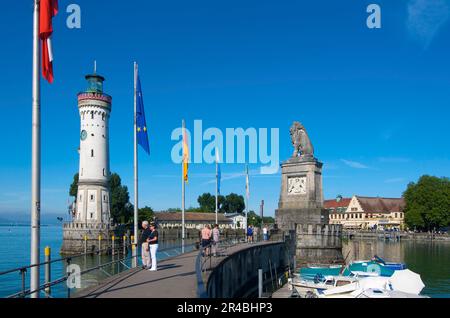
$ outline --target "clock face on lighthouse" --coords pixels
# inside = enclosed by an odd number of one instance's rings
[[[291,195],[300,194],[306,194],[306,177],[292,177],[288,178],[288,194],[293,194]]]
[[[85,140],[87,138],[87,134],[86,130],[82,130],[81,133],[80,137],[82,139],[80,140]]]

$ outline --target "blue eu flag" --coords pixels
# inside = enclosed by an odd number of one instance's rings
[[[137,103],[136,108],[136,121],[137,137],[137,141],[140,146],[149,154],[149,145],[148,141],[147,128],[145,116],[144,106],[142,92],[140,80],[138,75],[137,80],[136,103]]]

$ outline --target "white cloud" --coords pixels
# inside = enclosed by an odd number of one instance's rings
[[[352,168],[359,169],[369,169],[369,167],[359,162],[353,161],[342,159],[341,160],[342,162],[348,166]]]
[[[413,38],[417,41],[425,48],[427,48],[442,25],[446,23],[450,15],[450,11],[449,0],[409,0],[407,11],[408,11],[407,26],[408,31]]]

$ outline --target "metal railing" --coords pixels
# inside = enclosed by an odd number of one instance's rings
[[[235,237],[227,239],[221,240],[217,242],[211,242],[206,246],[201,246],[201,240],[200,242],[199,251],[196,260],[196,264],[197,290],[197,294],[198,298],[208,298],[205,286],[203,274],[208,271],[212,270],[213,266],[212,262],[214,257],[226,257],[227,255],[226,251],[230,248],[240,244],[248,243],[247,242],[245,237]]]
[[[214,269],[220,262],[220,258],[229,256],[228,251],[233,247],[243,244],[247,244],[251,246],[256,243],[267,242],[285,242],[284,232],[278,235],[274,235],[264,238],[263,234],[259,235],[256,240],[254,235],[252,242],[248,242],[247,237],[238,237],[230,239],[221,240],[217,243],[211,242],[207,246],[199,248],[199,252],[196,259],[197,292],[197,298],[208,298],[205,285],[205,273]],[[275,274],[275,281],[278,281],[277,274]],[[272,268],[269,272],[272,274]],[[270,266],[272,267],[269,259]],[[274,280],[273,276],[272,281]]]
[[[104,270],[105,267],[120,263],[126,270],[131,268],[125,263],[130,260],[135,261],[130,267],[138,267],[138,260],[141,256],[140,250],[135,247],[133,243],[127,243],[128,239],[122,243],[125,243],[114,248],[108,248],[100,250],[73,255],[52,260],[46,257],[46,261],[31,265],[19,267],[0,272],[0,277],[11,273],[18,272],[21,278],[21,290],[5,298],[24,298],[32,294],[43,292],[46,298],[52,298],[51,293],[51,288],[72,279],[74,275],[82,275],[97,270],[101,271],[109,276],[112,276]],[[89,256],[98,256],[109,253],[114,259],[107,262],[101,263],[99,258],[99,264],[83,270],[75,274],[67,271],[67,269],[74,259]],[[26,287],[26,274],[29,269],[35,267],[44,268],[45,274],[45,282],[33,291]],[[169,259],[177,256],[183,253],[182,251],[190,252],[192,248],[197,247],[196,243],[185,245],[181,250],[179,245],[158,250],[158,255],[165,255],[165,259]],[[52,267],[51,264],[61,262],[67,266],[65,275],[54,280],[50,280]],[[67,298],[71,298],[71,288],[67,287]],[[127,255],[130,248],[132,252],[131,255]],[[115,260],[114,256],[119,256]]]

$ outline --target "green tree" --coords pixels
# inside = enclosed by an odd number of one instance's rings
[[[71,185],[70,184],[69,195],[75,198],[75,202],[77,198],[78,185],[79,175],[79,173],[76,173],[73,178],[73,181]]]
[[[238,195],[234,193],[230,193],[230,194],[226,196],[222,205],[222,208],[223,212],[228,213],[241,213],[244,211],[245,207],[244,198],[242,195]]]
[[[209,194],[211,193],[204,193],[198,197],[197,201],[199,204],[199,211],[202,212],[215,212],[215,208],[216,202],[215,195]],[[223,211],[221,207],[225,201],[225,197],[221,195],[218,195],[218,210],[223,213]]]
[[[260,227],[261,225],[261,217],[254,212],[255,211],[249,211],[247,215],[248,220],[248,224],[251,225]],[[275,221],[273,217],[263,217],[264,222],[262,223],[265,224],[271,224],[275,223]]]
[[[154,216],[154,212],[152,208],[147,206],[138,209],[138,219],[139,225],[145,220],[149,221],[149,222],[153,220]]]
[[[445,177],[440,178],[432,176],[425,175],[420,177],[417,183],[409,183],[406,190],[403,194],[405,201],[405,223],[411,228],[416,228],[424,230],[430,230],[444,226],[448,226],[450,223],[450,179]]]
[[[112,173],[109,180],[109,184],[111,196],[111,215],[114,223],[120,223],[124,224],[127,223],[132,222],[133,216],[133,205],[129,203],[129,194],[127,186],[122,185],[120,176],[116,173]]]

